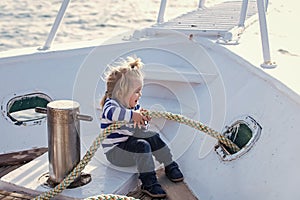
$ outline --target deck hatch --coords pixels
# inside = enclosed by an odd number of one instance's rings
[[[12,98],[7,102],[6,107],[7,117],[16,125],[31,125],[38,124],[42,121],[39,121],[47,116],[46,115],[38,113],[35,112],[35,107],[41,107],[46,108],[47,104],[52,100],[49,96],[43,93],[30,93]]]
[[[241,156],[250,150],[254,144],[258,139],[261,133],[261,127],[252,117],[248,116],[244,116],[234,121],[230,126],[226,126],[223,132],[223,135],[229,139],[239,147],[241,149],[237,152],[232,152],[232,150],[220,143],[218,143],[215,149],[216,153],[220,156],[222,160],[226,161],[230,161],[235,159]]]

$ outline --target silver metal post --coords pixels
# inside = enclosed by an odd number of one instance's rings
[[[261,37],[263,52],[264,61],[261,65],[262,68],[275,68],[277,65],[275,63],[271,62],[270,52],[268,34],[266,19],[266,16],[264,6],[264,1],[262,0],[257,0],[257,4],[259,19],[260,29]]]
[[[70,0],[64,0],[62,3],[62,4],[56,18],[54,23],[49,34],[47,39],[43,47],[39,48],[39,50],[46,50],[50,48],[53,41],[56,35],[58,29],[64,16],[66,10],[69,4]]]
[[[244,22],[245,23],[246,16],[248,4],[248,0],[243,0],[241,9],[239,23],[238,22],[238,27],[243,27],[245,26]]]
[[[161,0],[160,8],[157,20],[158,25],[160,23],[162,23],[164,22],[164,17],[166,5],[167,0]]]
[[[91,121],[92,117],[85,115],[79,114],[79,109],[80,105],[76,102],[71,100],[56,100],[58,101],[53,101],[47,104],[47,116],[48,138],[48,145],[49,167],[49,183],[54,185],[61,182],[80,161],[80,120]],[[40,112],[45,113],[45,109],[36,108],[36,111]]]
[[[198,8],[204,8],[205,6],[204,7],[205,3],[205,0],[199,0]]]

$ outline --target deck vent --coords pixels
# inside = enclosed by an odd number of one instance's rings
[[[261,133],[262,128],[261,127],[252,117],[248,116],[244,116],[234,121],[230,126],[226,126],[224,132],[223,130],[223,135],[229,139],[239,147],[241,149],[237,152],[233,152],[223,144],[219,143],[218,144],[215,149],[216,153],[220,156],[222,160],[226,161],[230,161],[235,159],[241,156],[250,150],[254,144],[258,139]]]
[[[35,107],[41,107],[46,108],[47,104],[52,100],[49,96],[43,93],[30,93],[32,94],[27,94],[19,96],[17,96],[9,100],[6,105],[6,114],[9,119],[16,125],[31,125],[40,124],[42,119],[46,117],[46,115],[44,114],[36,113],[35,111]]]

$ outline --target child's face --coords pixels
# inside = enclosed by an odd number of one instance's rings
[[[142,89],[143,85],[142,81],[134,81],[133,88],[133,92],[130,97],[129,100],[129,107],[132,108],[136,106],[140,97],[142,96]]]

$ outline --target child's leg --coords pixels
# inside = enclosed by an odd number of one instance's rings
[[[145,140],[147,140],[151,146],[152,152],[155,157],[157,161],[164,164],[164,166],[167,166],[173,162],[172,156],[171,152],[169,148],[164,141],[163,141],[158,133],[149,131],[147,131],[143,133],[149,137],[145,138]]]
[[[160,137],[159,134],[152,132],[145,132],[146,135],[147,133],[150,137],[146,139],[150,144],[153,152],[153,154],[159,162],[164,164],[166,174],[169,179],[174,182],[179,182],[183,180],[183,175],[180,170],[178,164],[174,161],[172,159],[172,155],[169,148],[168,147],[165,143]]]
[[[152,172],[155,168],[153,158],[152,159],[151,147],[147,141],[146,140],[133,137],[129,137],[127,141],[121,143],[113,149],[109,151],[106,155],[108,160],[114,165],[124,167],[136,165],[140,173],[148,172]]]
[[[142,191],[148,194],[153,197],[165,197],[166,195],[165,191],[160,186],[157,181],[156,174],[154,170],[155,168],[153,159],[152,154],[151,145],[144,139],[137,138],[133,137],[129,137],[127,141],[120,144],[116,147],[107,153],[107,157],[109,161],[116,165],[121,166],[126,166],[126,165],[134,162],[137,166],[140,175],[139,177],[142,183]],[[121,163],[123,161],[128,164]]]

